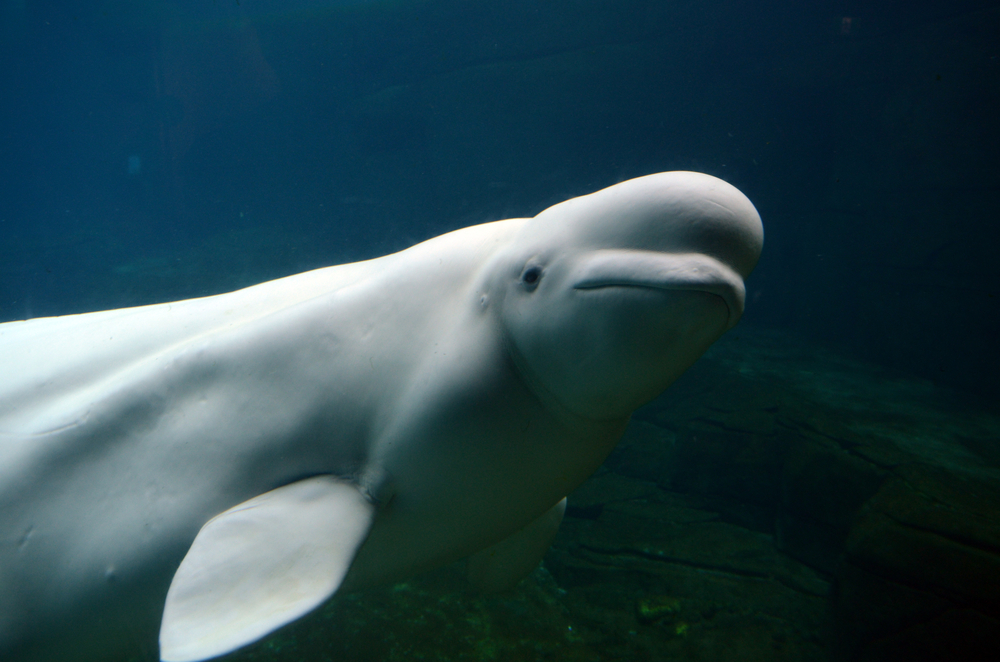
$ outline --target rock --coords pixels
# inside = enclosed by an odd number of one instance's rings
[[[918,659],[1000,659],[1000,561],[1000,503],[995,494],[995,484],[978,477],[914,463],[887,482],[863,509],[845,544],[845,562],[838,573],[838,625],[851,643],[847,654],[862,659],[903,659],[899,650],[919,651]],[[956,652],[944,657],[945,650],[992,651],[989,658],[970,657]]]
[[[1000,614],[1000,522],[950,507],[915,490],[901,479],[894,479],[886,484],[866,507],[864,514],[851,531],[846,546],[846,558],[853,564],[898,583],[923,587],[943,597],[965,603],[973,603]]]
[[[900,630],[866,643],[857,653],[855,659],[861,662],[911,662],[915,660],[978,662],[993,662],[1000,657],[1000,621],[970,609],[954,609],[942,613],[926,621],[915,622]]]
[[[925,382],[900,379],[880,370],[818,351],[803,353],[791,343],[749,333],[739,343],[720,341],[690,373],[694,399],[663,397],[635,415],[641,431],[617,456],[612,470],[644,475],[690,509],[687,520],[659,509],[657,503],[621,501],[578,532],[578,545],[559,571],[569,578],[602,568],[660,578],[646,581],[650,599],[681,599],[682,614],[671,620],[688,622],[691,597],[678,589],[693,580],[684,569],[729,576],[733,592],[746,590],[745,581],[759,577],[801,590],[835,579],[830,602],[838,654],[842,659],[895,660],[975,659],[981,649],[1000,659],[1000,499],[1000,422]],[[721,590],[704,576],[697,594],[714,596],[711,604],[732,604],[733,594]],[[673,444],[656,460],[655,443],[667,437]],[[767,598],[757,594],[752,601],[767,614]],[[734,394],[741,388],[754,391],[741,402]],[[691,632],[699,633],[700,621],[694,619]],[[656,472],[640,469],[656,463]]]
[[[756,435],[728,431],[717,427],[695,424],[681,435],[674,450],[671,467],[658,483],[663,487],[674,491],[702,496],[704,506],[718,511],[734,523],[766,533],[772,533],[775,511],[780,496],[781,476],[785,446],[790,439],[784,434]]]
[[[567,593],[573,613],[588,613],[595,623],[616,620],[646,642],[647,659],[715,659],[822,660],[827,656],[818,633],[825,628],[829,583],[816,573],[779,552],[770,536],[721,521],[718,514],[700,509],[684,495],[662,492],[644,498],[607,504],[597,521],[567,520],[544,562]],[[621,656],[637,659],[637,641],[622,647]]]
[[[779,548],[811,566],[832,575],[837,568],[846,539],[860,507],[877,492],[887,473],[873,464],[845,450],[829,439],[811,434],[799,436],[788,443],[782,475],[781,505],[775,520],[776,532]]]
[[[956,606],[953,602],[921,588],[897,583],[858,567],[846,560],[838,569],[834,594],[833,606],[835,651],[838,659],[854,660],[865,646],[881,637],[905,630],[908,624],[924,622]]]

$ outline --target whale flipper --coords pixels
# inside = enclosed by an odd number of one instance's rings
[[[467,568],[467,579],[478,589],[485,592],[498,592],[512,589],[538,566],[554,539],[562,520],[566,506],[566,499],[564,498],[541,516],[507,538],[470,556]]]
[[[204,524],[174,576],[167,595],[160,632],[160,658],[166,662],[187,662],[219,656],[252,642],[307,613],[329,598],[338,588],[372,525],[377,507],[352,483],[330,476],[316,476],[270,491],[230,508]]]

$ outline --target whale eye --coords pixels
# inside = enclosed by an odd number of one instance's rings
[[[536,288],[542,274],[542,270],[540,266],[534,265],[530,265],[522,272],[521,279],[522,282],[530,291]]]

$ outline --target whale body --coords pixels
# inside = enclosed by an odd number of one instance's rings
[[[751,202],[733,186],[704,174],[670,171],[641,177],[553,206],[530,219],[510,219],[461,229],[375,260],[319,269],[217,296],[150,306],[0,324],[0,660],[104,660],[154,649],[167,662],[209,659],[246,645],[311,611],[338,592],[396,580],[469,556],[469,578],[486,588],[509,587],[536,566],[560,523],[566,496],[597,468],[618,441],[632,411],[658,395],[742,316],[745,284],[764,244],[761,221]]]

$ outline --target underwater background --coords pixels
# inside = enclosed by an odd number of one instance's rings
[[[202,0],[144,1],[0,0],[0,322],[212,295],[305,270],[383,255],[461,226],[536,213],[558,201],[665,169],[706,171],[735,185],[755,203],[766,225],[765,253],[747,285],[747,309],[742,322],[661,398],[637,412],[623,442],[597,474],[574,495],[557,541],[539,569],[512,594],[478,597],[460,582],[457,568],[343,598],[232,659],[275,660],[858,660],[1000,659],[1000,84],[1000,3],[986,0]]]

